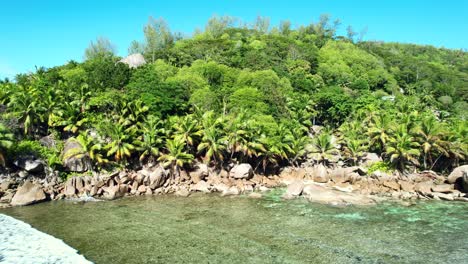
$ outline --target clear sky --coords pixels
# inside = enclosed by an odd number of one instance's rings
[[[313,0],[305,1],[285,0],[281,1],[269,0],[216,0],[210,1],[202,0],[180,1],[134,0],[40,0],[36,1],[14,0],[0,3],[0,78],[12,77],[16,74],[33,70],[35,65],[50,67],[62,64],[71,59],[81,61],[87,44],[98,36],[106,36],[117,46],[119,56],[125,56],[130,42],[135,39],[141,40],[143,36],[142,29],[149,16],[165,18],[173,31],[179,31],[189,34],[196,28],[203,28],[205,23],[212,14],[234,16],[246,21],[253,21],[257,15],[270,17],[272,25],[276,25],[280,20],[289,19],[294,25],[307,24],[313,21],[317,21],[320,14],[326,13],[342,21],[342,31],[349,24],[358,30],[368,26],[367,40],[377,40],[418,43],[457,49],[468,49],[468,0],[327,0]]]

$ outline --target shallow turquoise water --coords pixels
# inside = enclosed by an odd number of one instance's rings
[[[216,195],[196,195],[186,198],[167,196],[126,198],[114,201],[77,204],[65,201],[45,203],[27,207],[5,209],[0,211],[29,223],[36,228],[59,238],[78,250],[89,259],[97,263],[468,263],[468,204],[460,202],[426,202],[407,207],[394,204],[383,204],[371,207],[334,207],[309,203],[301,199],[286,201],[280,200],[281,191],[276,191],[259,200],[246,197],[220,197]]]

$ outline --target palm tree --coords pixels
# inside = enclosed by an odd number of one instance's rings
[[[81,129],[82,129],[89,120],[88,118],[84,117],[84,113],[80,112],[80,105],[78,101],[73,101],[71,102],[66,102],[61,105],[60,110],[54,112],[50,114],[49,121],[49,126],[56,127],[63,127],[63,131],[67,132],[71,132],[75,134]]]
[[[135,147],[134,145],[135,139],[134,135],[135,133],[134,129],[130,128],[125,128],[125,126],[119,123],[113,124],[109,124],[108,135],[110,137],[110,141],[105,147],[108,151],[106,156],[114,156],[114,159],[119,162],[124,161],[129,157],[130,157]]]
[[[311,158],[312,158],[323,164],[328,160],[329,160],[334,156],[340,154],[335,143],[335,139],[332,135],[325,131],[313,138],[312,143],[308,151]]]
[[[173,121],[173,129],[175,130],[174,135],[180,137],[186,144],[187,148],[192,148],[199,139],[202,134],[201,128],[197,121],[194,119],[192,115],[188,115],[183,117],[175,117]]]
[[[364,141],[362,140],[350,138],[346,138],[344,141],[344,145],[343,149],[344,155],[349,159],[347,160],[351,160],[353,166],[356,165],[358,159],[362,156],[364,151],[366,151],[367,147],[364,143]]]
[[[24,89],[14,94],[7,106],[13,110],[19,117],[19,121],[23,123],[24,130],[24,134],[32,134],[33,131],[44,119],[42,115],[43,109],[40,104],[39,90],[31,87],[28,89]]]
[[[370,138],[371,145],[378,144],[378,150],[384,152],[386,144],[390,137],[392,131],[392,127],[393,123],[389,115],[384,113],[380,112],[378,114],[372,117],[371,121],[370,126],[367,132]]]
[[[135,142],[135,145],[137,145],[137,150],[141,152],[139,159],[141,161],[145,160],[147,158],[151,161],[153,161],[153,157],[154,158],[159,155],[159,146],[162,142],[162,139],[157,137],[155,133],[148,132],[144,132]]]
[[[195,156],[184,151],[185,143],[181,138],[177,137],[176,138],[167,140],[165,148],[166,152],[159,157],[157,161],[162,161],[164,167],[170,167],[172,179],[174,179],[180,175],[180,168],[187,164],[191,164]]]
[[[88,154],[92,161],[94,161],[99,165],[105,164],[109,162],[109,160],[105,158],[102,152],[104,149],[104,145],[95,138],[91,136],[89,136],[88,132],[82,132],[76,137],[76,141],[83,147],[84,152],[88,153]]]
[[[298,166],[298,160],[302,157],[307,153],[307,149],[306,148],[308,144],[309,144],[311,139],[310,138],[305,132],[306,130],[302,127],[297,127],[291,130],[291,137],[287,140],[288,148],[288,159],[289,163],[295,166]]]
[[[452,166],[459,166],[461,160],[467,160],[468,138],[468,121],[464,120],[460,120],[451,123],[449,131],[451,131],[444,136],[446,136],[445,141],[449,142],[448,151],[449,156],[452,162]]]
[[[442,127],[440,123],[432,116],[428,116],[423,118],[419,125],[415,130],[417,139],[421,146],[422,151],[424,155],[423,159],[424,165],[424,169],[432,168],[434,164],[432,154],[439,154],[449,156],[448,149],[448,142],[444,141],[445,132]]]
[[[203,135],[200,143],[197,148],[199,153],[205,153],[203,160],[207,163],[211,163],[209,162],[213,160],[216,165],[221,165],[224,159],[224,151],[226,150],[226,146],[227,138],[221,134],[221,132],[218,128],[214,127],[208,127],[203,130]]]
[[[413,136],[407,132],[407,127],[404,125],[400,125],[395,134],[394,137],[390,138],[386,147],[386,155],[390,157],[390,161],[395,164],[398,169],[403,172],[408,164],[416,164],[420,153],[419,148],[420,146]]]
[[[0,123],[0,165],[5,166],[5,152],[13,146],[14,135],[8,131],[8,130],[4,125]]]

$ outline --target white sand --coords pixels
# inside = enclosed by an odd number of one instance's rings
[[[5,215],[0,214],[0,263],[29,264],[40,264],[44,263],[51,264],[58,263],[62,264],[69,263],[92,263],[87,260],[74,249],[63,242],[63,241],[41,232],[35,229],[28,224]]]

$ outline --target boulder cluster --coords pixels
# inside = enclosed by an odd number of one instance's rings
[[[250,164],[241,164],[233,165],[229,171],[211,168],[204,164],[197,164],[192,171],[182,171],[175,173],[158,165],[135,171],[122,170],[111,173],[97,173],[87,176],[76,176],[64,181],[53,175],[42,178],[30,175],[25,172],[29,176],[19,175],[0,178],[0,207],[10,206],[27,205],[47,200],[55,200],[69,198],[92,197],[103,199],[114,199],[125,196],[172,194],[185,197],[194,192],[210,193],[217,192],[224,196],[246,194],[255,198],[261,197],[263,192],[276,187],[283,186],[287,188],[283,197],[287,199],[303,196],[311,201],[330,204],[371,204],[386,198],[404,200],[431,199],[468,201],[468,165],[457,167],[448,177],[439,175],[431,171],[427,171],[403,176],[398,173],[390,174],[378,171],[370,173],[363,167],[342,167],[331,169],[321,165],[312,166],[301,168],[289,167],[283,168],[279,175],[268,176],[256,174]]]

